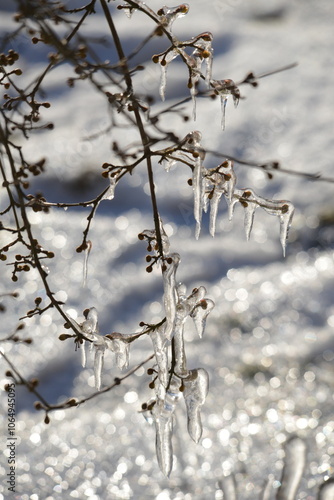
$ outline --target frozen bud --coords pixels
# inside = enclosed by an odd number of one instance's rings
[[[64,341],[68,339],[68,338],[72,338],[74,336],[67,334],[61,334],[58,338],[60,339],[58,340]]]

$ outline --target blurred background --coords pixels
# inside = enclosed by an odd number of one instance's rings
[[[333,3],[329,0],[286,1],[282,0],[213,0],[209,3],[193,0],[188,15],[174,23],[173,32],[183,40],[208,30],[214,37],[213,78],[240,81],[251,71],[257,76],[297,62],[295,68],[260,79],[258,89],[242,85],[239,107],[227,103],[225,132],[221,128],[220,102],[197,99],[197,121],[192,123],[190,102],[180,112],[162,117],[162,126],[182,137],[192,130],[201,130],[205,149],[260,163],[276,159],[288,173],[278,173],[270,180],[261,169],[236,165],[237,188],[251,187],[261,197],[290,200],[296,207],[285,258],[279,240],[279,220],[258,209],[250,241],[245,241],[242,206],[237,207],[233,220],[229,223],[224,199],[220,204],[215,238],[210,237],[208,218],[205,214],[199,241],[194,239],[193,195],[184,166],[176,164],[168,174],[161,165],[154,165],[159,209],[173,249],[182,256],[176,278],[190,289],[203,284],[216,305],[208,320],[204,339],[197,338],[192,323],[186,325],[188,368],[204,367],[210,374],[210,392],[202,410],[203,438],[197,446],[187,434],[184,403],[180,401],[174,428],[174,467],[170,479],[162,477],[155,456],[155,431],[139,410],[152,395],[145,366],[113,390],[75,408],[53,412],[49,426],[32,406],[36,398],[23,387],[16,386],[17,434],[17,493],[13,498],[32,500],[60,498],[190,500],[222,499],[224,478],[234,476],[240,500],[257,499],[268,477],[272,479],[271,499],[275,498],[284,462],[284,445],[290,436],[300,436],[307,444],[307,464],[297,498],[301,500],[316,500],[319,485],[333,475],[334,437],[333,394],[334,328],[334,235],[333,182],[311,181],[293,173],[319,174],[332,179],[334,150]],[[31,213],[32,227],[45,246],[57,254],[50,264],[49,282],[71,317],[82,322],[84,308],[97,307],[101,332],[121,331],[127,334],[137,329],[140,321],[153,322],[164,317],[160,272],[145,273],[145,245],[136,238],[140,231],[154,228],[145,167],[141,166],[117,186],[114,200],[101,202],[89,234],[93,244],[88,264],[87,286],[83,289],[84,256],[75,252],[87,222],[88,209],[53,209],[47,214]],[[55,124],[55,130],[36,134],[28,141],[16,137],[32,161],[47,157],[47,172],[30,185],[33,193],[41,190],[48,201],[72,202],[94,199],[108,184],[101,176],[101,164],[113,160],[112,143],[126,144],[138,140],[135,130],[110,129],[110,117],[103,98],[84,81],[70,88],[66,81],[74,74],[68,63],[57,66],[44,81],[43,93],[52,106],[42,116]],[[72,343],[57,340],[63,329],[62,322],[51,309],[41,316],[25,320],[25,335],[34,339],[32,345],[1,343],[1,348],[25,378],[38,377],[40,393],[52,404],[71,397],[82,398],[94,392],[93,361],[90,356],[84,369]],[[152,114],[158,112],[188,95],[186,69],[178,58],[168,67],[165,103],[159,99],[160,68],[151,62],[151,56],[168,48],[166,38],[153,38],[133,61],[146,67],[134,77],[136,92],[153,96]],[[37,275],[32,271],[16,283],[10,281],[10,269],[2,263],[0,293],[19,292],[18,299],[4,298],[0,338],[6,337],[31,307],[36,296],[46,297]],[[45,68],[49,49],[41,44],[33,45],[29,36],[21,34],[1,48],[18,50],[24,81],[29,82]],[[109,5],[128,55],[153,28],[144,15],[135,12],[130,20],[112,1]],[[114,51],[100,7],[87,21],[83,32],[94,41],[102,59],[112,60]],[[15,2],[0,1],[0,27],[3,37],[18,26],[13,21]],[[153,352],[149,339],[142,338],[131,346],[130,369]],[[102,382],[104,388],[120,375],[111,353],[106,355]],[[214,153],[206,154],[207,169],[221,162]],[[7,382],[5,361],[1,359],[1,388]],[[163,6],[156,0],[145,2],[156,11]],[[6,475],[6,451],[0,462],[0,471]],[[8,498],[4,482],[0,486],[0,499]],[[0,195],[1,210],[7,205],[3,188]],[[80,1],[67,1],[68,8],[82,6]],[[1,393],[3,408],[8,395]],[[1,247],[7,238],[0,233]]]

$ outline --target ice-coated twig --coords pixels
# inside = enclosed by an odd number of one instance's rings
[[[294,436],[288,440],[285,446],[285,456],[284,465],[281,482],[281,486],[278,490],[276,500],[295,500],[298,489],[306,463],[306,446],[305,441],[298,437]]]
[[[202,434],[202,426],[200,414],[201,407],[204,403],[209,389],[209,377],[207,372],[202,368],[197,368],[199,369],[190,370],[188,376],[183,379],[184,390],[183,393],[187,409],[187,414],[188,430],[189,434],[194,441],[198,443]]]

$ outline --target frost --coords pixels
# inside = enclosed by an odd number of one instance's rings
[[[176,253],[168,255],[166,268],[163,272],[164,299],[164,303],[166,318],[165,337],[169,340],[171,340],[174,329],[175,322],[176,316],[176,310],[177,298],[176,285],[175,274],[180,261],[180,256]]]
[[[226,106],[228,98],[232,95],[235,108],[238,105],[240,97],[240,92],[238,88],[234,82],[230,79],[226,79],[224,80],[211,80],[211,84],[214,89],[215,94],[220,96],[221,102],[221,109],[222,115],[221,124],[223,131],[225,128],[225,118]]]
[[[208,392],[209,384],[209,380],[208,373],[202,368],[197,368],[199,369],[190,370],[188,377],[183,379],[184,390],[183,393],[187,409],[188,432],[192,439],[198,444],[202,434],[202,426],[200,414],[201,407],[204,403]]]
[[[292,437],[287,442],[285,448],[285,460],[280,487],[277,494],[277,500],[295,500],[298,487],[302,477],[306,462],[306,444],[300,437]]]

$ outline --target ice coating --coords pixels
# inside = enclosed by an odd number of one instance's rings
[[[167,345],[165,335],[165,324],[164,324],[150,332],[150,337],[152,342],[155,355],[155,359],[157,363],[158,367],[158,377],[160,382],[165,389],[168,383],[168,364]]]

